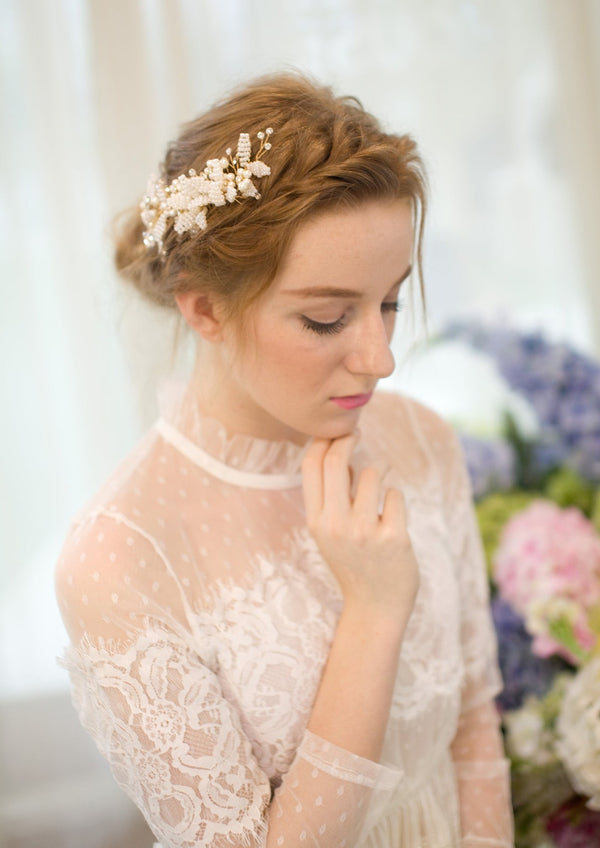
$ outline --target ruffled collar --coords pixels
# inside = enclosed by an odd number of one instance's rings
[[[160,417],[156,427],[166,439],[183,452],[193,461],[203,466],[216,476],[235,482],[237,477],[240,483],[252,485],[252,476],[272,478],[270,482],[264,479],[255,481],[257,486],[263,488],[282,488],[292,485],[299,485],[301,481],[300,470],[303,457],[307,448],[285,440],[275,441],[238,433],[229,433],[221,422],[201,412],[188,387],[170,383],[161,389],[159,396]],[[227,470],[219,474],[220,466]],[[273,485],[277,480],[281,485]]]

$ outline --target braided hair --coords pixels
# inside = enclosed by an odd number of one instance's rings
[[[123,214],[117,222],[115,261],[119,273],[157,304],[175,308],[175,295],[192,289],[218,297],[229,317],[237,319],[270,285],[297,229],[303,222],[327,211],[352,207],[376,200],[408,199],[413,206],[416,263],[422,295],[421,246],[426,203],[426,181],[422,161],[412,137],[384,132],[375,118],[354,98],[336,96],[331,89],[295,72],[266,76],[252,81],[183,127],[179,137],[169,145],[160,173],[167,183],[192,169],[202,172],[208,160],[223,156],[243,131],[253,137],[266,126],[273,127],[272,147],[263,158],[272,172],[260,181],[260,202],[235,202],[209,210],[207,229],[193,235],[179,236],[172,227],[164,234],[164,256],[143,245],[143,226],[137,206]]]

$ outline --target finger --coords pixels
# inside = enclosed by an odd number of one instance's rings
[[[324,439],[314,439],[307,451],[302,463],[302,483],[306,515],[309,520],[322,510],[324,497],[323,488],[323,462],[331,441]]]
[[[384,498],[381,519],[382,524],[400,529],[406,532],[407,524],[405,500],[402,492],[399,489],[391,488],[386,491]]]
[[[350,492],[351,488],[350,465],[350,458],[358,440],[357,434],[353,433],[346,436],[333,440],[325,455],[323,463],[323,496],[324,504],[334,507],[350,508],[351,503]]]
[[[353,512],[357,520],[365,520],[371,522],[376,522],[379,517],[379,506],[381,490],[381,482],[382,476],[380,471],[375,467],[366,467],[360,474],[357,485],[353,505]]]

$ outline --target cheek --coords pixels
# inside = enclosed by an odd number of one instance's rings
[[[324,383],[338,367],[343,359],[343,347],[339,339],[332,337],[314,339],[309,339],[297,345],[292,356],[287,355],[289,363],[303,383],[316,385]],[[282,362],[286,357],[286,353],[282,351]]]
[[[279,391],[288,384],[293,384],[297,385],[306,373],[307,356],[311,354],[301,346],[293,344],[279,333],[269,338],[263,338],[262,344],[256,347],[250,354],[246,362],[246,374],[257,384],[257,388],[261,386],[268,389],[270,387]]]
[[[294,385],[316,386],[324,381],[343,358],[343,340],[336,336],[322,338],[306,330],[287,327],[260,333],[260,344],[255,347],[247,362],[257,379],[266,385],[279,382],[293,381]]]
[[[324,344],[318,337],[312,338],[308,331],[304,330],[290,331],[281,330],[269,338],[267,346],[263,348],[264,353],[263,361],[289,366],[295,366],[300,369],[309,363],[313,365],[329,358],[331,345]]]
[[[307,385],[318,384],[331,369],[326,351],[320,351],[309,345],[292,347],[288,344],[281,347],[274,362],[274,366],[282,380],[292,380],[296,386],[300,384]]]

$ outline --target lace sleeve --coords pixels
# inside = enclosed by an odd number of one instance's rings
[[[150,542],[106,520],[98,533],[95,529],[93,550],[82,550],[82,543],[64,553],[58,572],[57,591],[69,632],[83,635],[67,651],[63,662],[71,675],[73,697],[80,719],[111,766],[115,778],[141,810],[163,848],[284,846],[354,846],[373,815],[372,794],[380,801],[398,785],[400,773],[336,747],[306,731],[288,773],[272,785],[258,763],[240,716],[224,695],[217,674],[202,662],[190,637],[177,627],[169,629],[153,612],[140,627],[137,610],[126,610],[134,596],[131,581],[118,584],[115,566],[136,551],[158,587],[155,594],[169,598],[168,580],[158,577],[163,563]],[[102,599],[105,584],[110,585],[110,597],[118,597],[119,615],[108,613]],[[127,620],[135,622],[137,633],[124,636]],[[84,556],[86,569],[77,567]],[[109,635],[121,633],[118,640]]]
[[[452,750],[458,784],[464,848],[481,848],[485,847],[510,848],[513,844],[513,830],[509,783],[509,765],[504,755],[497,711],[492,699],[500,691],[502,684],[497,662],[497,647],[489,606],[489,597],[484,558],[466,470],[459,445],[454,441],[452,472],[448,491],[449,523],[460,588],[461,606],[461,634],[464,668],[461,715]]]

